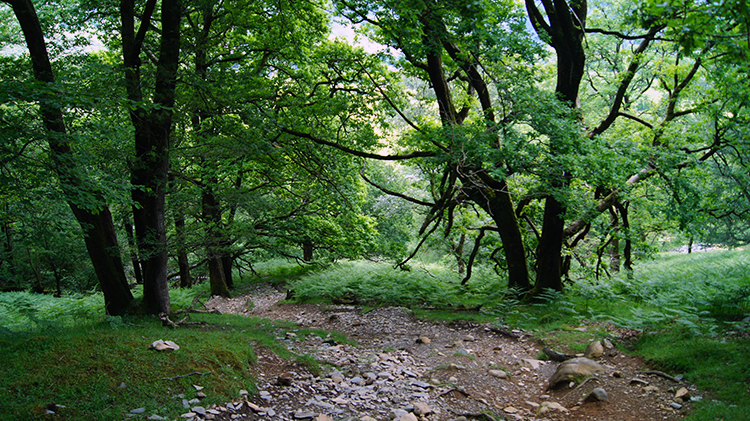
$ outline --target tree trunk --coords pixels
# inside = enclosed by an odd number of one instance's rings
[[[303,253],[303,261],[306,262],[312,262],[313,258],[314,247],[311,241],[306,241],[302,243]]]
[[[457,273],[461,276],[465,274],[466,268],[466,264],[463,258],[466,238],[466,233],[462,232],[459,239],[458,244],[453,244],[451,245],[453,249],[457,264]]]
[[[556,94],[572,108],[579,108],[578,92],[585,69],[585,55],[583,47],[583,38],[587,12],[587,0],[568,3],[564,0],[543,3],[548,17],[547,22],[533,0],[525,0],[526,8],[532,24],[537,32],[555,49],[557,58],[557,75]],[[537,294],[548,288],[558,291],[563,291],[562,274],[562,255],[565,205],[560,199],[551,194],[545,198],[542,233],[537,250],[537,278],[534,293]],[[551,173],[550,188],[557,191],[563,191],[567,189],[570,177],[565,168],[557,168],[557,174]],[[550,138],[550,159],[566,152],[559,139]]]
[[[180,288],[192,288],[192,280],[190,274],[190,269],[188,257],[185,248],[185,240],[184,236],[185,228],[185,220],[181,210],[178,215],[175,215],[175,226],[177,246],[177,252],[180,284]]]
[[[620,271],[621,259],[619,238],[616,237],[611,240],[610,264],[611,272],[615,273]]]
[[[138,256],[137,247],[133,233],[133,226],[130,219],[127,215],[123,217],[123,226],[125,230],[131,262],[133,267],[134,274],[137,284],[143,284],[143,279],[140,260]]]
[[[452,167],[460,167],[457,171],[457,177],[461,182],[463,191],[495,221],[501,238],[508,265],[509,287],[525,292],[530,289],[529,276],[524,243],[507,184],[504,179],[495,179],[484,169],[469,162],[469,165],[457,164]],[[490,123],[494,121],[489,91],[475,65],[461,60],[456,46],[442,39],[441,24],[431,16],[425,16],[422,20],[425,34],[423,45],[427,50],[427,72],[438,103],[441,121],[444,127],[456,126],[462,123],[452,100],[451,91],[444,73],[442,57],[444,44],[453,59],[459,61],[470,80],[472,86],[478,94],[486,118]]]
[[[550,196],[546,198],[545,203],[541,237],[537,249],[537,277],[534,292],[535,295],[540,293],[547,289],[552,289],[556,291],[563,291],[562,276],[562,252],[564,221],[562,215],[564,211],[563,205],[554,197]]]
[[[490,190],[485,192],[476,187],[464,189],[470,198],[486,212],[490,215],[497,226],[502,243],[508,267],[508,287],[517,290],[522,293],[529,291],[531,287],[528,270],[525,247],[513,204],[510,197],[508,187],[504,180],[498,181],[488,175],[480,180]],[[472,185],[471,181],[467,180],[465,184]],[[474,174],[480,176],[483,174]]]
[[[230,289],[234,288],[233,278],[232,273],[232,269],[234,261],[234,257],[231,252],[230,252],[225,249],[222,252],[221,258],[224,276],[226,286]],[[223,248],[227,247],[226,243],[222,243]]]
[[[226,282],[220,244],[221,235],[220,231],[221,217],[221,213],[217,199],[210,187],[212,180],[207,183],[204,182],[204,188],[202,196],[203,218],[207,227],[206,238],[206,251],[209,264],[209,277],[212,296],[231,297]]]
[[[169,143],[171,132],[177,73],[179,61],[181,6],[179,0],[163,0],[161,4],[161,39],[154,86],[153,106],[144,106],[144,97],[141,89],[140,58],[144,37],[150,26],[156,0],[148,0],[141,15],[141,24],[139,30],[135,31],[135,9],[133,0],[121,0],[123,57],[125,70],[126,88],[131,105],[130,117],[135,130],[135,156],[131,169],[132,197],[135,204],[133,210],[137,241],[142,260],[144,287],[144,310],[149,313],[170,313],[170,301],[167,279],[167,255],[164,207],[169,159]]]
[[[129,289],[122,264],[118,242],[109,208],[104,203],[97,203],[96,210],[82,209],[74,204],[75,196],[74,191],[82,189],[91,193],[98,201],[102,195],[93,188],[88,187],[85,179],[79,177],[81,172],[74,163],[59,102],[50,96],[46,96],[39,104],[42,117],[48,136],[54,170],[60,179],[68,203],[83,231],[86,246],[104,295],[106,313],[112,315],[124,314],[134,299]],[[35,77],[38,81],[50,84],[54,83],[54,77],[43,34],[36,12],[30,0],[16,0],[10,2],[24,34],[31,58]]]
[[[7,267],[9,272],[12,277],[14,283],[15,281],[16,270],[15,265],[13,238],[13,229],[9,220],[5,218],[1,219],[0,229],[3,238],[2,259],[0,263],[7,262]],[[6,214],[9,211],[9,206],[6,202],[5,207]]]

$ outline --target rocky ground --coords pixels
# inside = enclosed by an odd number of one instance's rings
[[[640,361],[611,346],[621,341],[623,332],[612,327],[609,338],[600,338],[605,346],[601,356],[592,358],[602,366],[603,372],[578,385],[565,381],[549,391],[549,381],[561,363],[537,360],[542,353],[534,338],[523,332],[510,332],[488,326],[469,323],[434,323],[417,320],[404,308],[380,308],[365,313],[353,306],[278,303],[286,296],[267,286],[261,286],[243,295],[231,299],[213,298],[205,306],[220,311],[295,322],[298,326],[340,332],[358,345],[354,346],[315,336],[307,336],[303,341],[292,329],[280,336],[291,351],[300,355],[309,354],[324,364],[325,371],[316,377],[304,367],[281,359],[267,349],[257,348],[258,362],[254,368],[258,379],[259,394],[252,396],[241,390],[236,401],[206,409],[199,402],[185,403],[189,410],[183,418],[223,420],[271,420],[362,421],[525,420],[529,421],[586,420],[626,421],[677,420],[690,410],[691,400],[700,399],[699,392],[689,385],[657,372],[652,372]]]

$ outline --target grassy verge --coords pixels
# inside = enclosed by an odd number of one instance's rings
[[[736,420],[750,413],[750,289],[750,253],[743,250],[686,254],[662,254],[656,260],[639,264],[635,272],[596,282],[585,280],[571,286],[565,294],[548,294],[546,301],[528,306],[509,306],[503,317],[503,323],[533,331],[547,345],[568,352],[582,352],[588,342],[610,336],[608,331],[614,328],[635,329],[642,332],[637,341],[621,345],[631,352],[644,358],[650,365],[673,375],[682,375],[686,381],[696,384],[706,395],[694,405],[695,410],[686,420],[695,421]]]
[[[203,386],[206,397],[199,405],[221,404],[238,397],[239,389],[254,391],[254,381],[249,370],[255,359],[254,346],[267,346],[283,357],[293,357],[274,339],[293,327],[237,316],[207,314],[194,316],[191,320],[207,322],[204,326],[171,330],[163,328],[158,320],[152,318],[110,319],[100,322],[56,329],[49,326],[24,333],[6,334],[0,337],[0,359],[5,362],[0,368],[0,390],[4,396],[0,403],[0,420],[36,419],[79,420],[123,419],[126,413],[137,408],[146,408],[146,415],[156,414],[174,420],[184,411],[182,400],[195,398],[196,385]],[[180,350],[159,352],[147,348],[148,344],[158,339],[171,340],[180,346]],[[46,415],[46,406],[52,403],[65,406],[55,415]]]

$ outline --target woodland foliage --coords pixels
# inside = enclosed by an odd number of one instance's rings
[[[550,288],[561,292],[569,279],[598,278],[633,269],[635,259],[649,255],[666,238],[739,247],[748,241],[748,48],[750,15],[742,1],[511,1],[507,0],[415,1],[159,1],[133,2],[4,0],[0,6],[0,245],[0,285],[5,289],[72,292],[103,289],[108,313],[121,314],[137,306],[126,283],[144,284],[143,311],[154,313],[170,311],[169,282],[185,287],[207,278],[212,294],[230,296],[235,275],[254,271],[259,262],[279,256],[321,266],[344,259],[382,260],[406,270],[412,259],[440,261],[457,271],[463,285],[478,274],[475,265],[493,269],[516,291],[538,295]],[[366,49],[336,35],[341,24],[375,47]]]

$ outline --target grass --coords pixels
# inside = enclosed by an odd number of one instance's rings
[[[205,326],[167,330],[154,318],[111,318],[100,322],[54,329],[49,326],[22,333],[7,334],[0,337],[0,358],[5,362],[0,368],[0,389],[5,397],[0,402],[0,420],[34,419],[81,420],[123,419],[126,412],[145,406],[147,415],[155,414],[175,420],[183,412],[182,399],[194,399],[196,391],[192,384],[203,386],[207,396],[200,405],[221,404],[238,397],[239,389],[253,391],[255,387],[249,369],[255,362],[254,346],[266,346],[285,358],[295,358],[274,339],[289,330],[290,326],[239,316],[203,314],[193,316],[192,320],[207,322]],[[180,350],[159,352],[147,348],[148,344],[159,339],[172,340],[180,346]],[[65,406],[55,415],[46,415],[46,405],[52,403]],[[300,361],[310,363],[311,359],[302,357]],[[299,335],[315,333],[306,330]]]
[[[474,278],[465,286],[461,285],[461,278],[455,273],[439,265],[414,266],[412,270],[406,271],[395,269],[387,263],[359,262],[344,262],[333,267],[305,274],[292,283],[295,299],[305,302],[318,301],[330,301],[351,302],[366,306],[380,306],[385,305],[402,306],[410,308],[453,312],[491,305],[498,302],[498,294],[505,290],[503,284],[507,282],[486,270]]]
[[[571,286],[565,295],[549,293],[542,302],[530,306],[518,304],[509,306],[501,322],[532,331],[544,344],[567,353],[582,352],[590,341],[612,336],[607,332],[613,327],[636,329],[642,333],[634,343],[620,343],[627,351],[642,357],[652,366],[673,375],[683,375],[686,381],[696,384],[706,395],[694,405],[695,410],[685,419],[691,421],[737,420],[750,413],[750,291],[750,252],[742,250],[689,254],[664,253],[652,261],[640,263],[633,274],[623,274],[596,282],[583,281]]]
[[[369,309],[388,304],[409,307],[419,317],[433,320],[486,322],[494,320],[499,325],[533,332],[542,343],[564,353],[582,352],[590,341],[610,336],[614,327],[634,329],[642,333],[636,341],[617,345],[644,358],[652,366],[696,384],[705,395],[688,417],[689,421],[735,420],[750,410],[750,253],[742,250],[681,255],[666,253],[637,266],[635,272],[597,281],[585,279],[569,286],[565,294],[548,292],[533,304],[519,302],[504,286],[505,280],[479,267],[467,286],[462,286],[459,276],[439,266],[422,266],[406,272],[370,262],[346,262],[324,269],[274,263],[256,266],[257,275],[236,283],[238,292],[258,282],[289,283],[299,301],[355,301]],[[194,383],[205,387],[204,406],[234,399],[240,389],[253,390],[254,382],[249,370],[255,359],[253,348],[264,345],[286,358],[295,358],[275,341],[291,330],[300,338],[312,334],[325,337],[326,332],[302,330],[293,325],[226,315],[197,315],[192,318],[209,323],[208,327],[167,330],[153,318],[111,318],[103,316],[101,295],[56,298],[22,293],[0,294],[0,357],[6,363],[0,367],[0,419],[50,419],[75,420],[122,419],[130,409],[146,407],[147,413],[175,419],[184,411],[181,401],[195,396]],[[196,297],[208,297],[205,283],[190,290],[171,290],[173,308],[188,308]],[[156,339],[174,340],[182,349],[162,354],[146,349]],[[66,405],[57,416],[49,417],[44,412],[47,403]],[[301,356],[302,362],[314,363],[310,357]],[[179,377],[197,372],[210,374]]]

